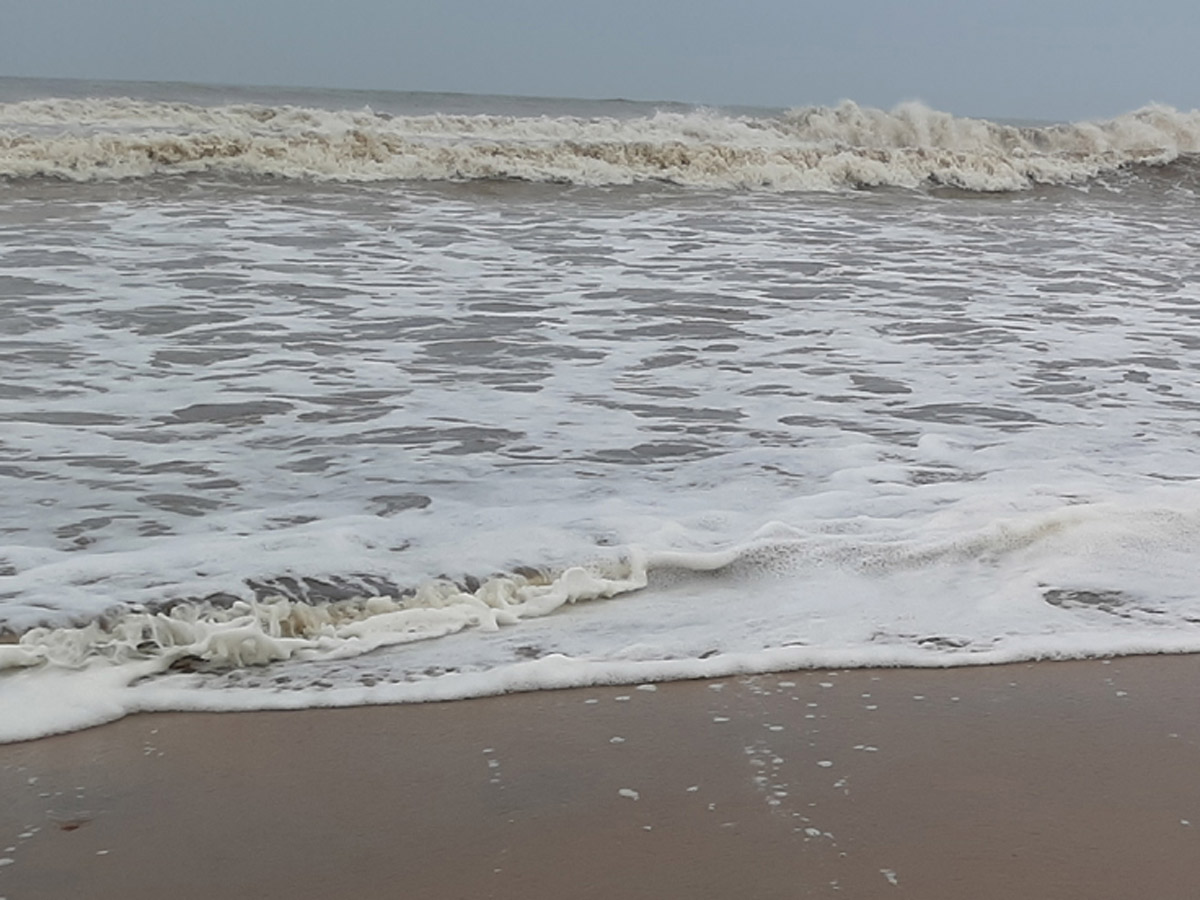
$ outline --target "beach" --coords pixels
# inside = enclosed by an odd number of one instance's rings
[[[288,712],[134,715],[112,725],[0,748],[0,832],[9,864],[0,869],[0,895],[11,900],[89,896],[98,900],[225,895],[250,898],[723,897],[1117,898],[1194,896],[1200,877],[1200,733],[1194,700],[1200,656],[1182,655],[934,670],[820,670],[702,681],[537,692],[447,703]]]
[[[0,78],[0,617],[0,899],[641,897],[1194,898],[1200,879],[1200,740],[1195,689],[1200,673],[1200,458],[1197,454],[1200,113],[1152,103],[1106,120],[1048,123],[970,118],[916,103],[752,108],[668,102]]]

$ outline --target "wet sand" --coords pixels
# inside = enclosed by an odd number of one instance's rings
[[[592,688],[431,705],[271,713],[147,714],[81,733],[0,748],[0,897],[7,900],[253,898],[786,898],[817,897],[1014,898],[1193,898],[1200,894],[1200,655],[946,670],[821,671],[657,685],[657,689]]]

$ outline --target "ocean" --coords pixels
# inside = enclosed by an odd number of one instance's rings
[[[0,742],[96,725],[139,710],[271,709],[427,701],[580,685],[642,682],[810,667],[950,666],[1200,650],[1200,202],[1200,114],[1152,105],[1105,122],[1015,124],[957,117],[920,106],[726,110],[670,103],[0,79]]]

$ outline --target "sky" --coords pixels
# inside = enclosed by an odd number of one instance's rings
[[[686,101],[720,105],[797,106],[833,104],[844,98],[883,109],[911,99],[957,114],[995,118],[1070,120],[1113,116],[1156,101],[1188,110],[1200,106],[1200,3],[1192,0],[800,0],[279,0],[0,0],[0,75],[375,89]]]

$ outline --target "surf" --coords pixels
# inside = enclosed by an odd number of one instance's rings
[[[117,98],[28,100],[0,105],[0,178],[48,178],[79,182],[195,174],[339,182],[512,180],[587,186],[666,184],[710,190],[803,192],[889,187],[909,189],[944,186],[975,192],[1011,192],[1043,185],[1082,185],[1123,169],[1159,168],[1200,154],[1200,113],[1152,105],[1112,120],[1040,126],[1019,126],[954,116],[911,102],[886,111],[844,102],[837,106],[792,109],[773,116],[739,115],[700,107],[686,112],[660,110],[627,118],[548,115],[396,115],[372,111],[246,104],[214,106]]]

